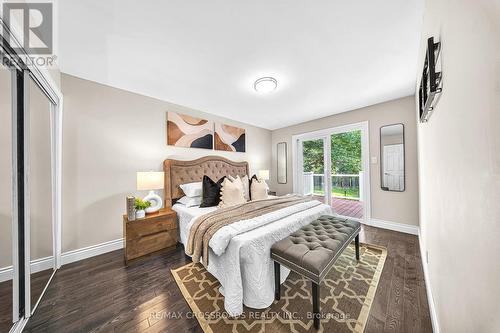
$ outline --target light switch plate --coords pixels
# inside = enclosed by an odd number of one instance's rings
[[[372,156],[371,159],[371,163],[373,164],[377,164],[378,158],[377,160],[377,156]]]

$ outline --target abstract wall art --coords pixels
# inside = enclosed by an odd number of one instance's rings
[[[229,151],[240,152],[245,152],[245,129],[223,124],[219,123],[215,123],[215,150]]]
[[[213,149],[213,132],[214,124],[212,121],[168,111],[167,116],[167,144],[178,147]]]

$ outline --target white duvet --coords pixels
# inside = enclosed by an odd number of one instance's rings
[[[274,270],[272,261],[270,257],[270,249],[273,244],[313,221],[321,215],[332,214],[331,207],[316,201],[301,203],[249,220],[240,221],[224,227],[215,233],[210,242],[208,271],[217,278],[221,285],[220,291],[225,297],[225,310],[232,316],[237,316],[243,312],[243,304],[251,308],[262,309],[271,305],[274,299]],[[181,238],[181,242],[185,243],[191,227],[196,217],[209,212],[199,208],[186,208],[177,204],[172,207],[178,213]],[[290,271],[282,266],[281,271],[281,283],[287,278]]]

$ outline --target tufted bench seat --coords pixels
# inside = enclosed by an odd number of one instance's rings
[[[271,257],[274,261],[275,277],[275,299],[280,300],[280,264],[312,281],[312,287],[314,322],[314,327],[318,330],[320,321],[319,301],[320,297],[319,285],[322,280],[328,273],[344,250],[354,238],[356,251],[356,259],[359,260],[359,232],[361,227],[359,222],[333,216],[321,216],[321,217],[282,240],[274,244],[271,249]]]

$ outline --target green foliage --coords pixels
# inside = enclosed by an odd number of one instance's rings
[[[359,187],[351,188],[333,187],[332,190],[332,196],[341,197],[354,198],[358,198],[360,197],[359,192]]]
[[[303,144],[304,168],[304,172],[312,172],[316,174],[324,173],[324,168],[323,170],[324,163],[323,144],[323,140],[320,139],[316,140],[312,140],[304,141]]]
[[[143,210],[151,206],[151,202],[142,200],[143,199],[136,198],[135,201],[135,209],[138,210]]]
[[[361,131],[353,131],[332,135],[331,139],[332,173],[337,174],[358,174],[361,170]]]
[[[338,197],[355,198],[359,198],[359,187],[349,188],[344,188],[335,186],[333,187],[332,188],[332,197]],[[324,189],[321,187],[315,187],[314,190],[314,194],[323,196],[325,193]]]
[[[331,164],[332,174],[358,174],[361,170],[361,131],[354,131],[350,132],[335,134],[331,136],[331,153],[332,159]],[[316,140],[303,141],[304,172],[312,172],[316,174],[320,174],[324,173],[324,163],[323,140],[320,139]]]

